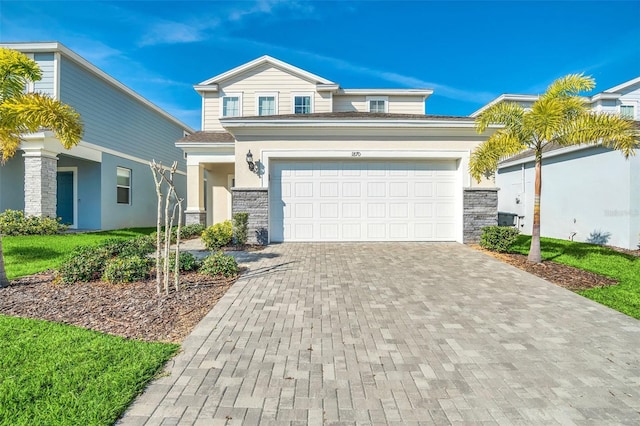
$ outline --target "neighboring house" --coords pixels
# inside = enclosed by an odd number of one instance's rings
[[[175,140],[193,132],[190,128],[59,43],[1,43],[0,46],[17,50],[34,59],[43,71],[43,79],[32,84],[27,90],[46,93],[71,106],[79,113],[84,124],[84,133],[81,143],[69,150],[65,150],[51,131],[44,130],[34,134],[25,135],[21,150],[0,169],[0,212],[7,209],[24,210],[26,214],[61,217],[63,222],[79,229],[114,229],[126,227],[153,226],[156,222],[157,203],[154,180],[148,163],[153,159],[169,166],[178,160],[178,173],[175,179],[179,193],[186,195],[186,164],[181,150],[175,147]]]
[[[475,183],[470,177],[468,167],[470,153],[488,136],[476,134],[473,118],[425,115],[425,101],[433,91],[418,89],[344,89],[338,84],[268,56],[264,56],[195,85],[195,89],[202,97],[202,130],[175,143],[187,153],[187,222],[212,224],[231,218],[234,211],[249,211],[250,239],[261,243],[291,241],[470,241],[477,240],[480,226],[497,223],[497,194],[492,182]]]
[[[629,249],[638,249],[640,229],[640,154],[626,159],[620,152],[593,145],[583,145],[567,147],[549,145],[544,149],[542,173],[541,224],[541,235],[554,238],[603,243]],[[498,207],[500,212],[515,214],[515,225],[525,234],[531,234],[533,208],[534,156],[528,151],[501,161],[495,179],[498,189]],[[594,110],[620,115],[636,121],[640,121],[640,77],[639,77],[585,99]],[[534,95],[503,95],[471,115],[476,117],[489,105],[499,102],[510,101],[529,106],[538,98]]]

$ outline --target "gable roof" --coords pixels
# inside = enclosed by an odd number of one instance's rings
[[[275,67],[306,80],[319,84],[332,85],[337,84],[324,78],[267,55],[265,55],[256,59],[227,71],[202,82],[195,86],[197,90],[203,86],[210,86],[221,82],[230,78],[234,77],[247,71],[265,64],[269,64]]]

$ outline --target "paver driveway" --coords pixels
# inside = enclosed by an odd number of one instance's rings
[[[183,343],[184,352],[174,359],[167,375],[156,380],[127,412],[122,424],[437,424],[482,422],[506,424],[640,424],[640,322],[458,244],[400,243],[370,243],[366,244],[280,244],[249,255],[243,262],[250,268]]]

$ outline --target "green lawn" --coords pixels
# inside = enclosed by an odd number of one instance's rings
[[[127,239],[142,235],[147,235],[155,231],[155,228],[132,228],[110,231],[38,236],[4,236],[2,240],[6,272],[9,279],[29,275],[51,269],[56,269],[73,248],[80,245],[93,245],[103,240],[112,238]]]
[[[176,352],[180,346],[171,344],[134,341],[62,324],[0,315],[0,425],[111,425],[123,413],[134,397],[142,391],[145,385]]]
[[[619,281],[619,285],[601,288],[596,288],[579,292],[579,294],[640,320],[640,258],[620,253],[605,247],[590,244],[573,242],[548,238],[541,238],[541,249],[543,259],[550,260],[613,278]],[[523,254],[528,254],[531,237],[521,235],[511,251]]]

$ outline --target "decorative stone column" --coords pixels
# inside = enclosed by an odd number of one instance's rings
[[[269,221],[268,212],[268,188],[232,188],[232,213],[243,212],[249,213],[248,222],[248,243],[253,244],[268,245],[268,225]]]
[[[57,157],[56,153],[40,149],[25,149],[24,158],[25,165],[24,182],[25,206],[25,215],[29,216],[56,217],[57,197]]]
[[[477,243],[480,239],[481,233],[481,228],[486,226],[497,225],[498,205],[497,193],[499,188],[465,188],[463,191],[463,243]]]

